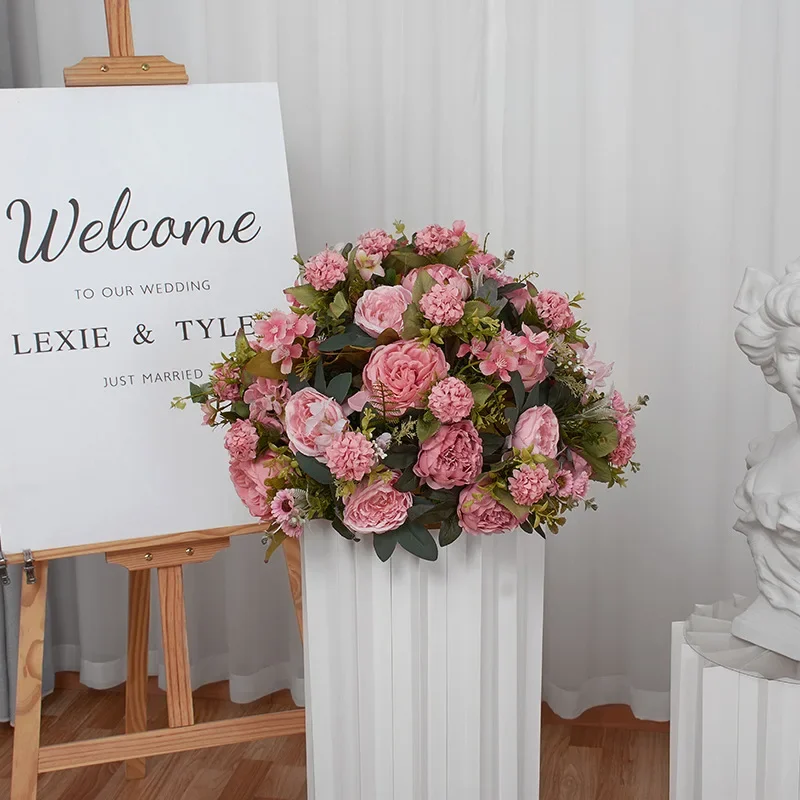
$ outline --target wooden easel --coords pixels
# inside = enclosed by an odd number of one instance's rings
[[[263,531],[263,525],[251,524],[86,546],[70,547],[8,556],[8,563],[23,563],[25,578],[22,588],[11,800],[36,800],[39,774],[124,760],[128,779],[144,778],[147,757],[305,732],[305,713],[302,709],[194,725],[183,582],[183,565],[207,561],[230,544],[230,537]],[[107,562],[120,565],[129,570],[128,651],[125,716],[125,734],[46,747],[40,747],[43,656],[48,569],[50,560],[105,551]],[[105,0],[110,58],[87,58],[63,71],[67,87],[127,85],[184,84],[189,81],[184,67],[161,56],[134,56],[129,0]],[[168,729],[148,731],[146,726],[148,633],[150,612],[150,569],[157,569],[161,612],[161,623],[167,688]],[[295,610],[302,638],[302,590],[299,542],[287,538],[284,549]]]

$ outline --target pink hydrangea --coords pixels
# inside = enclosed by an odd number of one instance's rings
[[[441,426],[438,431],[421,444],[417,461],[413,469],[414,473],[433,489],[448,489],[471,483],[480,474],[483,460],[482,442],[478,433],[471,421],[463,421],[454,424]]]
[[[420,270],[424,270],[433,278],[436,283],[448,286],[455,286],[459,291],[461,298],[464,300],[468,299],[471,293],[470,285],[464,276],[452,267],[444,264],[434,264],[432,265],[413,269],[407,273],[403,279],[402,285],[412,293]]]
[[[234,422],[225,434],[224,445],[228,451],[232,461],[251,461],[255,459],[259,436],[253,423],[249,420],[239,420]]]
[[[547,467],[542,464],[535,465],[523,464],[520,468],[515,469],[509,481],[509,489],[514,500],[519,504],[525,506],[531,506],[540,500],[548,491],[551,481],[550,475]]]
[[[525,516],[517,517],[509,510],[493,497],[485,487],[479,484],[473,484],[464,488],[460,493],[457,514],[460,523],[463,530],[472,535],[501,533],[513,530],[524,520]]]
[[[403,326],[403,315],[411,301],[411,292],[403,287],[404,286],[381,286],[365,291],[356,304],[354,315],[354,321],[360,328],[373,337],[379,337],[386,329],[392,329],[399,333]]]
[[[569,305],[569,298],[562,294],[548,289],[537,294],[533,299],[534,304],[537,313],[542,322],[553,330],[558,331],[571,327],[576,321]]]
[[[440,422],[447,423],[457,422],[468,417],[474,405],[474,397],[469,387],[460,379],[453,377],[448,377],[433,386],[428,399],[428,407],[431,412]]]
[[[241,391],[241,386],[240,384],[241,376],[239,368],[230,362],[225,362],[218,367],[212,372],[211,381],[215,395],[221,400],[226,401],[234,401],[239,399]]]
[[[627,413],[629,411],[628,407],[619,391],[615,390],[612,394],[611,399],[611,407],[620,415]]]
[[[357,238],[356,246],[369,255],[376,255],[383,259],[395,248],[395,240],[388,233],[381,229],[371,229]]]
[[[429,225],[416,233],[414,241],[417,252],[422,255],[435,255],[455,246],[459,243],[460,236],[450,229],[445,228],[439,225]]]
[[[369,440],[360,432],[348,431],[333,439],[326,449],[325,454],[329,469],[337,479],[359,481],[370,472],[375,463],[375,451]]]
[[[341,254],[326,248],[320,253],[308,260],[305,265],[305,278],[312,287],[319,291],[328,291],[345,278],[347,273],[347,261]]]
[[[419,306],[424,316],[436,325],[451,326],[459,322],[463,316],[464,310],[464,302],[461,298],[458,288],[454,286],[447,286],[437,283],[420,299]]]
[[[281,415],[285,406],[291,395],[287,382],[262,377],[258,377],[247,389],[244,394],[244,402],[250,406],[250,418],[260,423],[274,426],[277,417]]]
[[[624,434],[620,436],[619,442],[615,450],[609,456],[609,461],[612,466],[617,467],[624,467],[629,463],[636,449],[636,438],[631,434]]]

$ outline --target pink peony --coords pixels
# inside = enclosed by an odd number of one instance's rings
[[[523,333],[518,337],[518,341],[522,344],[523,348],[519,354],[519,362],[518,369],[524,385],[528,390],[545,378],[547,374],[545,360],[551,349],[547,333],[543,331],[536,334],[524,323],[522,329]]]
[[[251,461],[255,459],[259,436],[253,423],[249,420],[238,420],[231,425],[224,437],[224,445],[228,451],[232,461]]]
[[[443,252],[459,243],[460,236],[452,230],[443,227],[439,225],[429,225],[424,228],[415,234],[414,242],[417,252],[422,255],[434,255]]]
[[[491,495],[487,489],[479,484],[473,484],[466,487],[460,492],[457,513],[462,529],[468,533],[475,535],[482,534],[502,533],[515,529],[525,519],[525,515],[518,518]]]
[[[537,314],[542,321],[553,330],[558,331],[571,327],[575,322],[574,316],[569,304],[568,298],[564,295],[554,291],[546,290],[538,293],[533,299]]]
[[[239,368],[230,362],[225,362],[215,369],[211,375],[211,381],[215,395],[221,400],[226,401],[235,401],[240,398],[241,388],[240,382],[241,376]]]
[[[612,466],[617,467],[624,467],[629,463],[636,449],[636,438],[631,434],[624,434],[620,436],[619,442],[615,450],[609,456],[609,461]]]
[[[393,329],[398,333],[402,331],[403,321],[402,317],[411,301],[411,292],[403,287],[399,286],[381,286],[364,292],[357,302],[354,315],[354,323],[371,336],[377,337],[387,329]]]
[[[244,402],[250,406],[250,418],[263,424],[274,426],[274,421],[282,412],[291,395],[288,385],[285,381],[280,381],[262,377],[258,377],[247,389],[244,394]]]
[[[413,269],[403,278],[402,285],[412,292],[420,269],[424,270],[438,283],[447,286],[455,286],[459,291],[461,298],[464,300],[468,299],[471,293],[470,286],[465,277],[455,269],[447,265],[441,264],[434,264],[429,266]]]
[[[383,259],[395,248],[395,242],[391,235],[380,229],[371,229],[357,238],[356,246],[370,255],[376,255]]]
[[[467,384],[455,377],[448,377],[433,386],[428,399],[428,408],[439,421],[445,423],[452,423],[457,422],[469,416],[474,405],[474,399],[472,393]]]
[[[229,468],[230,476],[237,494],[253,516],[259,518],[271,518],[270,507],[267,499],[268,491],[264,481],[277,477],[281,470],[281,460],[269,451],[254,461],[232,461]]]
[[[451,326],[457,324],[464,315],[464,303],[456,286],[448,286],[436,283],[420,300],[419,306],[424,316],[436,325]]]
[[[325,455],[329,468],[335,477],[340,480],[351,480],[360,481],[369,472],[375,463],[375,451],[369,440],[361,432],[345,432],[333,439],[325,451]]]
[[[285,409],[285,422],[286,434],[292,447],[302,454],[316,458],[324,463],[324,454],[334,437],[342,432],[346,426],[346,419],[341,407],[337,402],[312,388],[306,387],[292,396],[287,403]]]
[[[425,347],[415,340],[399,340],[389,344],[375,347],[362,374],[363,390],[350,398],[350,407],[360,410],[365,402],[371,402],[378,409],[385,408],[387,415],[400,416],[411,408],[424,408],[424,398],[434,383],[447,376],[448,367],[443,351],[434,345]]]
[[[417,461],[413,469],[414,473],[434,489],[447,489],[471,483],[480,474],[483,460],[482,441],[471,421],[464,421],[453,424],[441,426],[437,432],[421,444]]]
[[[388,482],[378,478],[371,481],[367,479],[359,483],[355,491],[345,502],[343,520],[348,529],[357,534],[379,534],[394,530],[406,521],[409,509],[413,503],[413,494],[406,492],[401,492],[394,488],[394,481]],[[395,481],[399,474],[395,473]]]
[[[345,278],[347,273],[347,261],[341,254],[326,248],[325,250],[306,261],[304,275],[309,284],[318,291],[328,291]]]
[[[515,502],[524,506],[531,506],[540,500],[547,492],[551,482],[549,471],[542,463],[535,466],[524,464],[519,468],[514,470],[513,474],[508,483],[511,494]]]
[[[555,459],[559,437],[559,426],[557,417],[548,405],[530,407],[521,414],[516,424],[511,443],[512,447],[519,450],[529,449],[534,453],[543,455]]]

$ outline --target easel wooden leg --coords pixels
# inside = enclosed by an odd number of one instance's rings
[[[193,725],[194,721],[185,608],[182,565],[158,568],[162,634],[167,685],[168,721],[170,727],[180,727]]]
[[[129,571],[128,644],[128,663],[125,704],[125,729],[127,734],[142,732],[147,729],[148,642],[150,608],[150,570]],[[130,759],[126,763],[126,776],[129,780],[145,778],[146,772],[146,759]]]
[[[283,546],[289,579],[289,583],[301,638],[302,642],[304,633],[303,626],[302,583],[301,552],[299,539],[287,537],[284,541]]]
[[[36,562],[36,584],[22,584],[16,707],[11,793],[11,800],[36,800],[38,781],[38,766],[40,743],[43,656],[48,567],[48,562]]]

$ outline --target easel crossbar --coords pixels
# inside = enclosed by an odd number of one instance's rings
[[[194,725],[186,727],[161,729],[134,734],[120,735],[56,745],[40,748],[38,770],[39,774],[95,765],[241,743],[305,733],[305,710],[298,709]]]

